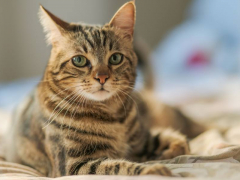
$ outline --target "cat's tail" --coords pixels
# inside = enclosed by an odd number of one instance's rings
[[[163,104],[160,110],[163,113],[158,113],[157,119],[156,119],[154,124],[152,125],[154,126],[159,125],[157,126],[166,127],[171,127],[174,129],[178,130],[189,138],[191,139],[201,134],[209,129],[208,127],[202,124],[195,121],[182,112],[179,108],[170,106]]]
[[[151,116],[151,122],[150,120],[151,127],[157,127],[168,128],[170,127],[181,132],[189,138],[193,138],[199,135],[209,129],[210,128],[196,121],[182,111],[180,107],[177,107],[171,106],[159,101],[155,94],[151,91],[144,91],[141,93],[145,95],[141,97],[143,98],[143,100],[147,105],[147,107],[148,111]]]
[[[208,127],[202,124],[195,121],[183,113],[180,109],[172,107],[167,107],[170,108],[173,114],[176,118],[174,118],[174,122],[175,121],[173,124],[175,125],[178,124],[178,129],[189,138],[193,138],[201,134],[209,129],[211,127]]]
[[[140,69],[142,76],[143,79],[140,80],[143,82],[143,89],[148,90],[153,90],[155,83],[154,83],[155,81],[153,72],[152,68],[151,59],[151,54],[150,49],[148,46],[141,38],[137,37],[136,37],[134,41],[134,46],[135,52],[138,58],[138,68]]]

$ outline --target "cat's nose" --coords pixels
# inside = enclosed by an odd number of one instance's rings
[[[107,80],[109,77],[109,75],[107,74],[101,74],[97,73],[94,79],[95,79],[102,85],[104,85]]]

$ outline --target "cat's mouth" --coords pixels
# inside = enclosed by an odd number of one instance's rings
[[[100,89],[94,92],[93,93],[93,94],[99,92],[105,92],[109,93],[110,92],[105,89],[103,88],[105,87],[101,87]]]
[[[111,90],[107,90],[107,89],[103,87],[99,87],[97,88],[90,93],[88,93],[87,92],[86,97],[96,101],[103,101],[111,97],[112,95],[112,94]]]

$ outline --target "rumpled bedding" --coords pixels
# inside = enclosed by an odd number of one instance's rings
[[[173,159],[161,161],[152,161],[146,163],[164,163],[172,172],[175,178],[161,177],[162,180],[174,179],[178,180],[183,178],[192,179],[228,179],[226,178],[240,179],[240,91],[240,83],[229,84],[229,86],[219,94],[214,97],[186,102],[181,105],[182,110],[188,115],[198,121],[206,124],[210,127],[207,131],[190,141],[191,155],[180,156]],[[5,133],[9,122],[10,117],[9,113],[4,112],[0,110],[0,179],[17,179],[22,180],[39,179],[43,180],[48,179],[35,170],[28,167],[17,164],[4,161],[4,157],[2,152],[4,144],[1,140]],[[72,180],[77,179],[84,180],[82,179],[97,180],[109,180],[113,179],[122,180],[133,180],[138,179],[147,180],[151,179],[152,180],[159,179],[159,176],[147,176],[139,177],[135,176],[131,177],[123,176],[107,176],[85,175],[83,176],[76,176],[56,178],[57,179]]]

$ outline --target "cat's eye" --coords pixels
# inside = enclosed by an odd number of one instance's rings
[[[119,53],[116,53],[112,55],[109,60],[109,63],[113,65],[117,65],[121,63],[123,59],[123,55]]]
[[[75,66],[80,67],[84,67],[87,63],[87,58],[83,56],[76,56],[72,58],[72,62]]]

